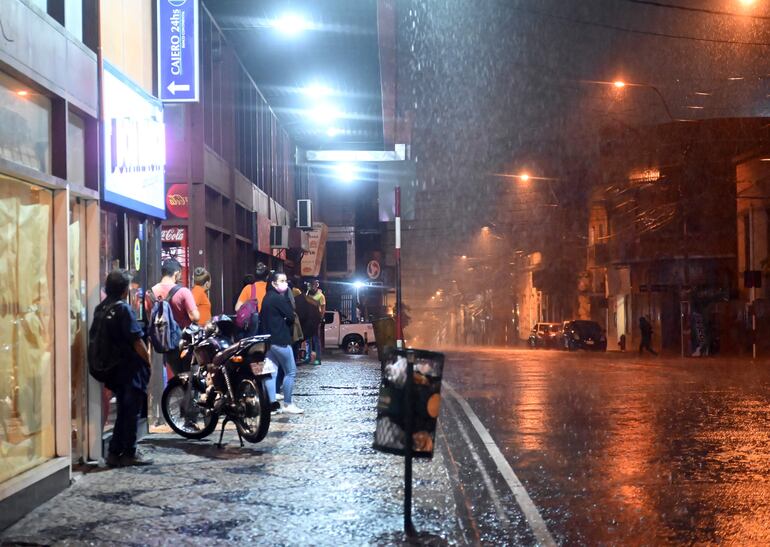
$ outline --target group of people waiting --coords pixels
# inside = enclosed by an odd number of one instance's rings
[[[235,305],[236,312],[248,304],[251,315],[241,335],[270,334],[270,348],[266,357],[276,364],[278,373],[266,382],[272,411],[276,413],[301,414],[305,411],[294,403],[293,391],[297,370],[297,357],[304,353],[306,363],[321,365],[321,341],[320,332],[325,305],[325,298],[317,280],[311,282],[305,293],[300,280],[295,280],[291,287],[285,273],[271,272],[261,262],[257,267],[253,281],[244,286]],[[137,425],[150,378],[151,362],[146,330],[139,324],[135,311],[127,302],[132,275],[124,269],[115,269],[106,277],[104,288],[105,297],[95,310],[95,327],[97,318],[105,323],[111,346],[120,357],[120,364],[105,382],[105,386],[115,395],[117,415],[105,463],[111,467],[152,464],[136,453]],[[212,321],[212,307],[208,294],[211,284],[211,274],[201,266],[193,271],[193,289],[182,286],[182,266],[176,259],[163,261],[160,282],[145,292],[143,302],[148,319],[156,302],[166,301],[177,324],[182,330],[194,323],[204,325]],[[178,352],[172,351],[164,354],[164,362],[170,374],[185,372]],[[309,347],[303,352],[306,341]]]

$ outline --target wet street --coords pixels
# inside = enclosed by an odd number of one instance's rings
[[[683,543],[768,544],[770,536],[770,438],[768,430],[770,371],[767,365],[719,358],[687,359],[640,358],[632,354],[595,354],[534,350],[481,350],[450,353],[444,378],[468,401],[527,491],[556,543],[566,545]],[[500,541],[501,530],[525,543],[529,541],[510,489],[496,472],[489,471],[493,496],[496,489],[499,503],[487,502],[487,511],[469,511],[472,525],[475,518],[481,540]],[[443,412],[445,430],[454,419],[468,423],[456,402],[450,399]],[[477,435],[471,434],[480,455],[486,455]],[[500,510],[507,512],[506,523],[499,519]],[[493,471],[496,467],[487,457],[485,462]]]
[[[442,405],[434,460],[414,463],[414,522],[425,544],[474,545],[768,544],[770,540],[770,436],[767,431],[769,371],[766,365],[728,359],[681,360],[614,353],[597,354],[515,349],[480,349],[447,351]],[[140,447],[156,464],[143,468],[79,468],[73,485],[0,535],[2,544],[49,545],[108,544],[137,545],[205,544],[345,545],[405,545],[402,533],[402,459],[372,451],[379,365],[373,358],[334,356],[319,367],[300,367],[296,397],[306,415],[276,417],[265,441],[239,448],[234,430],[226,432],[227,447],[215,448],[216,434],[201,442],[185,441],[161,426],[143,440]]]

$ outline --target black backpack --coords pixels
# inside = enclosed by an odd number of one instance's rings
[[[120,300],[95,310],[93,321],[89,330],[88,349],[88,361],[89,373],[100,382],[106,382],[111,378],[119,363],[119,359],[109,329],[109,323],[115,318]]]

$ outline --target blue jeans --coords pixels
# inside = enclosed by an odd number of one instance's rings
[[[117,408],[117,414],[108,451],[116,456],[126,455],[130,457],[135,455],[138,422],[144,399],[146,393],[130,384],[122,384],[113,391],[116,398]]]
[[[284,346],[272,345],[269,350],[266,357],[270,359],[278,367],[282,370],[284,375],[283,384],[283,388],[284,400],[286,404],[291,404],[294,383],[297,370],[292,346]],[[271,403],[275,401],[276,393],[276,373],[269,378],[266,382],[269,398]]]
[[[321,361],[321,345],[320,336],[317,334],[310,338],[310,352],[316,352],[316,360]],[[308,354],[308,361],[312,357]]]

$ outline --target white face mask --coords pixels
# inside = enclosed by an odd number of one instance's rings
[[[288,282],[284,281],[280,282],[277,282],[275,285],[276,290],[280,293],[285,293],[288,289]]]

